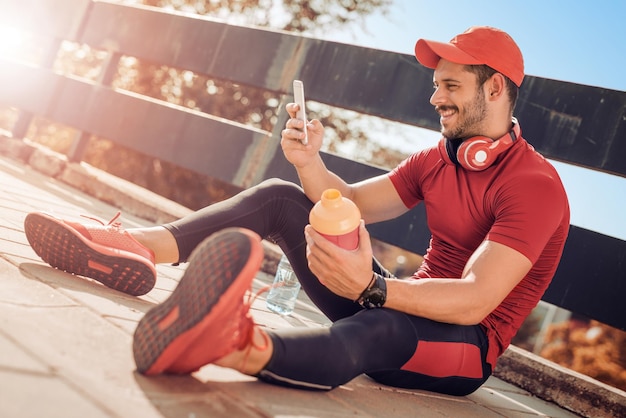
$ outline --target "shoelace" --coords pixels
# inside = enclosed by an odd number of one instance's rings
[[[117,221],[117,220],[121,215],[121,211],[118,211],[115,215],[109,222],[105,224],[104,222],[97,218],[85,215],[79,215],[84,218],[89,219],[98,223],[105,227],[110,226],[118,230],[121,226],[121,221]]]
[[[240,370],[244,370],[248,360],[251,350],[254,348],[260,351],[266,350],[269,346],[269,338],[266,333],[262,332],[260,334],[263,338],[263,343],[261,344],[255,343],[254,334],[259,325],[255,323],[250,314],[250,309],[253,303],[259,296],[272,288],[272,285],[266,285],[254,293],[251,290],[247,292],[245,300],[241,308],[241,315],[246,317],[246,319],[239,322],[239,340],[235,346],[238,351],[247,348],[242,362]]]

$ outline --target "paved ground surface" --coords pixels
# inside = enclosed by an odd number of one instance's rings
[[[78,218],[82,213],[108,220],[116,213],[116,209],[10,159],[0,158],[0,416],[5,417],[281,417],[533,417],[575,417],[571,413],[493,377],[478,391],[467,397],[449,397],[421,391],[404,390],[378,385],[364,375],[330,392],[313,392],[282,388],[258,382],[253,378],[215,366],[207,366],[191,376],[146,378],[136,373],[131,351],[132,335],[137,323],[147,310],[166,298],[175,287],[184,267],[159,266],[156,289],[138,299],[109,289],[96,282],[52,269],[40,260],[28,245],[23,230],[23,220],[27,213],[36,210],[45,210],[67,218]],[[302,293],[295,314],[283,318],[266,310],[262,296],[253,305],[253,316],[259,324],[271,328],[302,326],[309,327],[325,326],[326,320],[306,299]],[[123,222],[126,227],[152,224],[139,218],[123,215]],[[253,286],[257,288],[272,279],[266,274],[260,272]]]

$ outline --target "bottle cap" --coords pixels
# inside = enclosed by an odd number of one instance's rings
[[[320,201],[316,203],[310,213],[309,221],[315,230],[326,235],[341,235],[349,233],[358,228],[361,219],[361,215],[357,206],[350,200],[342,196],[340,191],[336,189],[327,189],[322,194]]]

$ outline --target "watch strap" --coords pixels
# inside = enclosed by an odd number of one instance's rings
[[[375,272],[374,273],[370,284],[361,294],[357,301],[361,306],[367,309],[381,308],[386,301],[387,290],[385,278],[381,275]]]

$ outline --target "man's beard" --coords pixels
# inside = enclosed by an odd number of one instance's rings
[[[484,99],[484,91],[479,87],[476,97],[464,107],[463,113],[459,113],[458,107],[454,106],[450,107],[442,106],[441,109],[452,108],[457,111],[458,121],[452,128],[447,129],[442,125],[441,133],[445,137],[450,139],[461,138],[467,138],[472,136],[481,135],[480,128],[486,116],[487,111]]]

